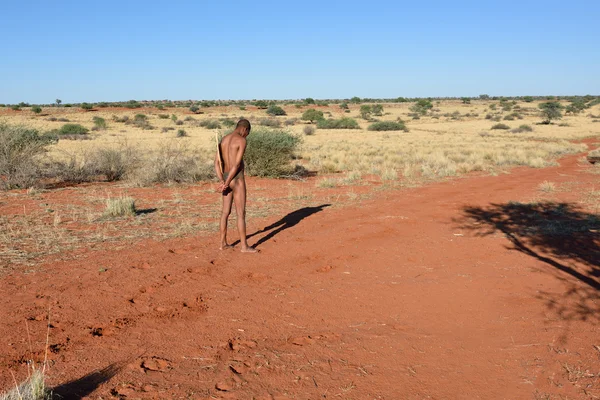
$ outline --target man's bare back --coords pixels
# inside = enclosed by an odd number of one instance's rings
[[[238,122],[235,130],[224,137],[219,145],[219,150],[215,157],[215,171],[221,183],[218,188],[223,197],[223,206],[220,224],[220,249],[230,248],[231,247],[227,242],[227,228],[228,218],[231,212],[232,204],[235,203],[237,218],[237,225],[240,237],[241,249],[242,252],[254,253],[258,251],[247,245],[245,216],[246,198],[246,187],[244,175],[244,167],[243,158],[246,147],[246,138],[250,133],[251,127],[248,120],[243,119]]]

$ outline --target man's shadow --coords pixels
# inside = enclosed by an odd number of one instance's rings
[[[294,211],[286,215],[276,222],[266,227],[247,236],[248,239],[257,235],[270,231],[267,235],[263,237],[254,244],[253,247],[257,247],[271,239],[281,232],[296,225],[304,219],[312,215],[321,211],[325,208],[331,206],[331,204],[325,204],[315,207],[305,207]],[[233,243],[233,247],[241,242],[238,240]]]

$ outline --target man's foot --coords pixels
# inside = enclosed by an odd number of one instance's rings
[[[241,252],[244,253],[256,253],[259,251],[254,248],[250,246],[241,249]]]
[[[220,250],[224,250],[233,248],[233,246],[226,244],[222,244],[219,248]]]

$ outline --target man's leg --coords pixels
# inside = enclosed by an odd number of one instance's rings
[[[231,190],[229,190],[222,196],[223,198],[222,211],[220,223],[220,250],[231,247],[227,243],[227,232],[228,218],[231,212],[232,205],[233,199],[233,194]]]
[[[252,247],[248,246],[246,232],[245,212],[246,206],[246,188],[244,179],[236,179],[232,186],[234,201],[236,209],[238,231],[240,236],[241,250],[243,252],[254,253],[258,251]]]

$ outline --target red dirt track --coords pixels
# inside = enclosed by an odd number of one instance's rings
[[[12,386],[11,369],[22,379],[26,372],[23,362],[32,358],[25,329],[28,323],[35,360],[43,360],[46,340],[46,314],[50,308],[49,384],[66,398],[127,398],[340,399],[590,399],[600,397],[600,294],[599,234],[595,230],[544,242],[523,239],[511,234],[515,221],[489,224],[497,210],[511,210],[509,201],[529,202],[538,195],[537,186],[545,180],[576,187],[552,195],[554,201],[576,206],[582,192],[598,184],[598,176],[585,171],[592,167],[577,164],[578,155],[562,159],[560,167],[541,169],[517,168],[507,175],[470,177],[402,191],[384,191],[352,208],[317,204],[289,215],[283,224],[251,237],[250,244],[260,241],[258,256],[217,250],[217,238],[193,237],[162,242],[144,241],[123,250],[90,253],[88,258],[46,264],[36,273],[11,272],[0,281],[3,304],[1,311],[0,390]],[[282,215],[264,219],[259,229],[278,221]]]

